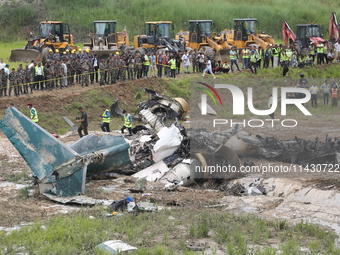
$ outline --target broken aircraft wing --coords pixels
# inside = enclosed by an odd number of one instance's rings
[[[84,194],[85,188],[85,183],[87,172],[92,173],[98,173],[112,170],[129,164],[130,160],[128,150],[130,146],[123,137],[106,135],[102,137],[86,136],[70,146],[66,145],[28,118],[14,107],[10,107],[6,109],[4,118],[0,120],[0,127],[5,134],[27,163],[38,179],[41,194],[42,193],[48,193],[63,197]]]

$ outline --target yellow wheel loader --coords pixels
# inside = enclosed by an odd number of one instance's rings
[[[101,20],[99,21],[94,21],[94,33],[90,34],[91,39],[91,43],[84,43],[84,48],[89,48],[97,54],[98,58],[107,58],[111,52],[113,55],[117,52],[123,52],[129,49],[133,49],[129,45],[129,37],[125,29],[121,32],[116,32],[116,26],[117,20]]]
[[[213,20],[189,20],[189,31],[185,31],[181,30],[176,35],[176,39],[180,40],[184,40],[186,44],[187,50],[195,49],[203,53],[211,59],[215,59],[215,54],[224,50],[227,49],[224,45],[220,45],[213,37],[212,28]]]
[[[159,50],[166,50],[171,53],[182,52],[185,50],[185,43],[180,40],[171,39],[171,31],[173,31],[174,27],[171,21],[154,21],[150,22],[145,22],[145,35],[136,35],[134,38],[134,48],[136,52],[143,54],[147,51],[152,51],[156,53]]]
[[[78,50],[78,46],[74,46],[74,42],[72,34],[70,33],[69,24],[58,21],[41,21],[39,27],[39,38],[35,38],[28,41],[25,47],[21,49],[16,49],[11,51],[11,55],[9,59],[10,62],[20,61],[25,62],[30,62],[31,60],[40,61],[45,60],[46,57],[50,49],[54,51],[57,49],[61,52],[74,49]]]

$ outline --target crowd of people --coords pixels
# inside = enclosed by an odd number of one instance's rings
[[[335,60],[340,63],[340,42],[334,43],[334,49],[328,49],[325,43],[320,42],[316,45],[311,44],[304,55],[294,47],[269,44],[265,50],[255,46],[247,46],[241,49],[232,48],[229,52],[229,59],[222,61],[217,61],[206,52],[204,47],[199,51],[195,49],[181,53],[171,53],[167,51],[150,52],[142,53],[129,51],[121,53],[112,53],[106,58],[99,59],[96,52],[91,52],[87,47],[84,51],[68,50],[62,52],[50,50],[44,62],[36,62],[32,60],[30,64],[23,65],[10,69],[10,66],[0,59],[0,97],[14,95],[33,93],[34,90],[45,90],[62,89],[75,84],[86,86],[95,82],[101,85],[110,84],[148,77],[159,78],[166,76],[174,78],[183,70],[185,74],[200,72],[204,77],[207,72],[215,78],[217,73],[226,73],[248,69],[256,75],[258,68],[282,68],[284,78],[291,67],[301,67],[331,63]]]

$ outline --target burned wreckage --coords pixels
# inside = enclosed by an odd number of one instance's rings
[[[235,128],[231,130],[210,132],[196,128],[186,129],[177,120],[186,116],[188,109],[185,100],[178,98],[172,99],[155,91],[146,89],[149,96],[148,100],[139,104],[139,115],[134,117],[139,119],[144,123],[135,129],[135,134],[128,139],[121,135],[108,134],[97,136],[92,134],[85,136],[74,143],[68,146],[36,124],[14,107],[7,107],[4,118],[0,120],[0,127],[5,134],[30,167],[38,181],[40,192],[50,197],[69,197],[84,194],[86,178],[98,174],[114,172],[133,176],[137,178],[144,178],[148,181],[157,181],[161,183],[187,186],[198,180],[204,180],[212,178],[222,179],[237,178],[237,175],[209,175],[205,173],[194,171],[195,166],[204,166],[217,164],[231,165],[237,169],[241,168],[241,161],[239,156],[250,156],[303,165],[313,162],[332,162],[336,161],[337,152],[340,151],[340,144],[337,139],[333,140],[329,138],[324,142],[318,140],[310,141],[296,138],[291,140],[282,141],[272,137],[264,138],[260,136],[253,137],[248,133]],[[113,114],[120,115],[122,112],[117,101],[110,108]],[[72,129],[73,124],[69,123]]]

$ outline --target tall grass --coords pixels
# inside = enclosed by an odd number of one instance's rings
[[[214,31],[218,32],[226,28],[230,28],[234,18],[257,18],[259,22],[258,29],[266,32],[277,38],[281,38],[281,22],[286,19],[292,28],[297,24],[314,22],[322,25],[325,29],[324,33],[326,37],[328,22],[331,12],[340,10],[340,2],[333,0],[327,0],[323,1],[313,0],[308,1],[280,0],[271,1],[267,0],[252,1],[248,0],[243,1],[229,0],[231,1],[213,0],[206,1],[200,0],[175,1],[159,0],[132,0],[128,1],[118,0],[80,0],[76,1],[58,0],[45,0],[40,5],[27,3],[4,4],[0,10],[0,25],[7,27],[0,32],[2,41],[15,40],[21,30],[20,26],[32,26],[42,20],[61,20],[70,24],[71,30],[75,35],[77,42],[87,41],[86,35],[92,30],[92,21],[97,20],[117,20],[118,30],[122,30],[126,25],[131,40],[134,35],[143,33],[144,21],[169,20],[174,22],[176,32],[182,29],[187,29],[187,21],[193,19],[212,19],[215,24]]]

